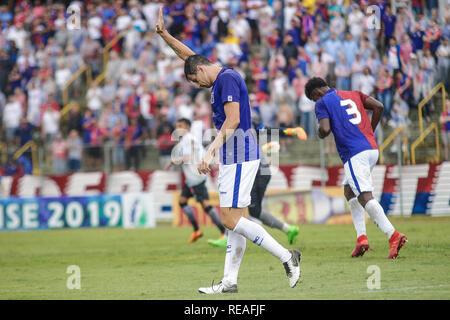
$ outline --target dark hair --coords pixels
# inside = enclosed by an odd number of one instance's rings
[[[312,100],[312,92],[317,88],[327,87],[328,85],[325,80],[319,77],[314,77],[310,79],[309,79],[305,86],[305,94],[308,99]]]
[[[188,57],[185,61],[184,70],[186,76],[192,74],[196,74],[197,72],[197,66],[200,65],[212,65],[212,62],[202,55],[199,55],[195,54],[197,55],[192,55]]]
[[[189,127],[191,127],[191,121],[189,119],[185,118],[181,118],[177,120],[177,122],[181,122],[184,123]]]

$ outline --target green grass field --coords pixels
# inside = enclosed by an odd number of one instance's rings
[[[289,288],[282,264],[271,255],[248,241],[247,248],[240,270],[239,294],[207,296],[198,294],[197,287],[210,285],[214,279],[216,283],[222,278],[225,249],[210,247],[206,239],[218,237],[217,229],[210,227],[204,229],[205,236],[193,244],[186,243],[192,229],[165,227],[144,230],[104,229],[90,229],[0,233],[0,299],[148,299],[152,300],[217,299],[281,300],[304,299],[450,299],[450,218],[413,217],[409,218],[390,218],[394,225],[408,236],[409,241],[401,251],[398,260],[387,260],[388,244],[386,237],[370,221],[367,226],[369,242],[372,248],[364,257],[352,259],[350,255],[354,245],[355,235],[353,225],[302,225],[297,243],[293,246],[303,253],[301,283],[294,289]],[[68,265],[78,265],[81,271],[81,290],[68,290],[65,284],[69,276],[66,272]],[[372,265],[379,266],[381,273],[381,290],[368,290],[367,285],[367,268]],[[269,229],[270,233],[285,246],[289,247],[286,236],[278,230]]]

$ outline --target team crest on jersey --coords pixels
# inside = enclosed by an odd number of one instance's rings
[[[210,100],[212,105],[214,102],[214,94],[212,91],[211,95],[211,99]]]

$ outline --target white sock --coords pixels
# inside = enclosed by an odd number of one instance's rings
[[[368,213],[371,218],[380,230],[384,233],[390,238],[394,232],[396,230],[395,229],[386,216],[384,211],[382,207],[377,200],[373,199],[366,203],[365,209]]]
[[[285,234],[287,232],[289,228],[289,224],[285,223],[283,223],[282,230]]]
[[[228,230],[227,235],[227,247],[225,259],[224,276],[222,282],[227,286],[237,284],[239,268],[246,248],[246,238],[243,236],[231,230]]]
[[[282,246],[261,226],[243,217],[241,217],[238,222],[233,231],[238,233],[245,237],[257,245],[262,247],[276,257],[283,263],[288,261],[293,255],[287,249]]]
[[[350,211],[352,216],[353,223],[357,234],[357,238],[358,238],[362,235],[366,235],[366,227],[364,213],[364,209],[361,205],[356,197],[354,197],[348,201],[350,207]]]

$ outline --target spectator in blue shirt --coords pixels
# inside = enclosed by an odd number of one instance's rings
[[[421,24],[417,22],[416,21],[414,29],[416,29],[408,34],[412,42],[413,50],[414,53],[417,53],[418,50],[422,50],[424,45],[423,37],[425,36],[425,32],[421,29],[420,25]]]
[[[384,27],[385,44],[387,47],[390,38],[394,35],[396,20],[397,20],[396,16],[392,13],[391,8],[390,6],[386,6],[386,10],[385,14],[382,18],[382,20]]]

